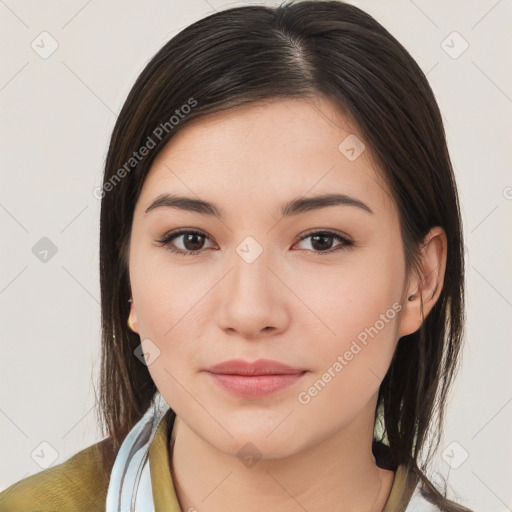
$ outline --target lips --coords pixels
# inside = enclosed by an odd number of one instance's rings
[[[206,370],[211,379],[224,390],[233,395],[246,399],[259,399],[285,389],[299,382],[307,372],[307,370],[290,366],[276,361],[262,359],[252,362],[237,359],[222,362],[211,367]]]
[[[239,359],[234,359],[219,363],[207,369],[207,371],[218,374],[250,376],[267,375],[291,375],[304,373],[306,370],[302,368],[293,367],[280,362],[266,359],[260,359],[253,362],[249,362]]]

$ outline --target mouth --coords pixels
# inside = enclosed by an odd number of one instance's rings
[[[305,371],[301,373],[286,374],[242,376],[234,374],[223,374],[208,372],[216,384],[217,384],[223,389],[235,395],[246,398],[257,398],[269,395],[285,389],[297,383],[307,372]]]
[[[285,389],[299,382],[308,371],[301,368],[292,367],[276,361],[264,360],[261,359],[252,363],[240,360],[230,360],[213,366],[206,370],[211,379],[222,389],[237,396],[245,398],[257,398],[269,395]]]
[[[253,376],[272,375],[292,375],[302,373],[307,369],[291,366],[274,360],[260,359],[253,362],[250,362],[239,359],[233,359],[219,363],[206,369],[206,371],[218,374],[231,375]]]

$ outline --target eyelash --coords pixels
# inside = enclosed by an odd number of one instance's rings
[[[165,235],[156,241],[159,246],[164,247],[171,252],[185,256],[193,256],[205,250],[201,249],[196,251],[185,251],[171,246],[171,241],[182,235],[189,234],[195,234],[206,238],[210,238],[206,234],[200,231],[192,230],[180,230]],[[321,255],[331,254],[340,250],[352,248],[354,247],[354,242],[334,231],[327,229],[325,230],[311,231],[302,236],[297,243],[302,241],[315,235],[330,235],[342,242],[341,244],[332,249],[325,251],[309,251],[316,254]],[[301,249],[308,251],[307,249]]]

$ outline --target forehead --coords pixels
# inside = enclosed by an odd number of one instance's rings
[[[178,131],[156,158],[146,178],[140,199],[145,205],[161,192],[186,193],[223,205],[245,199],[259,203],[276,202],[280,204],[294,197],[330,193],[343,193],[357,197],[365,196],[365,202],[371,202],[375,211],[393,208],[389,188],[376,165],[360,131],[334,104],[322,97],[304,99],[272,99],[230,109],[195,119]]]

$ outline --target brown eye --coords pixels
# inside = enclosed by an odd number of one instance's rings
[[[210,238],[202,232],[189,230],[188,231],[182,230],[182,231],[171,233],[165,236],[157,241],[160,246],[165,246],[170,251],[174,253],[186,255],[193,255],[193,254],[201,251],[204,247],[204,241]],[[183,249],[176,247],[174,240],[177,240],[181,238],[181,244]]]
[[[183,240],[183,244],[186,250],[195,251],[201,249],[204,244],[204,238],[202,235],[195,233],[186,234],[180,235],[184,237]]]
[[[353,242],[347,238],[338,233],[326,230],[328,231],[318,231],[307,234],[300,239],[300,242],[311,238],[310,244],[314,252],[321,254],[330,254],[339,250],[353,246]],[[341,243],[335,245],[333,250],[333,240],[338,239]]]

